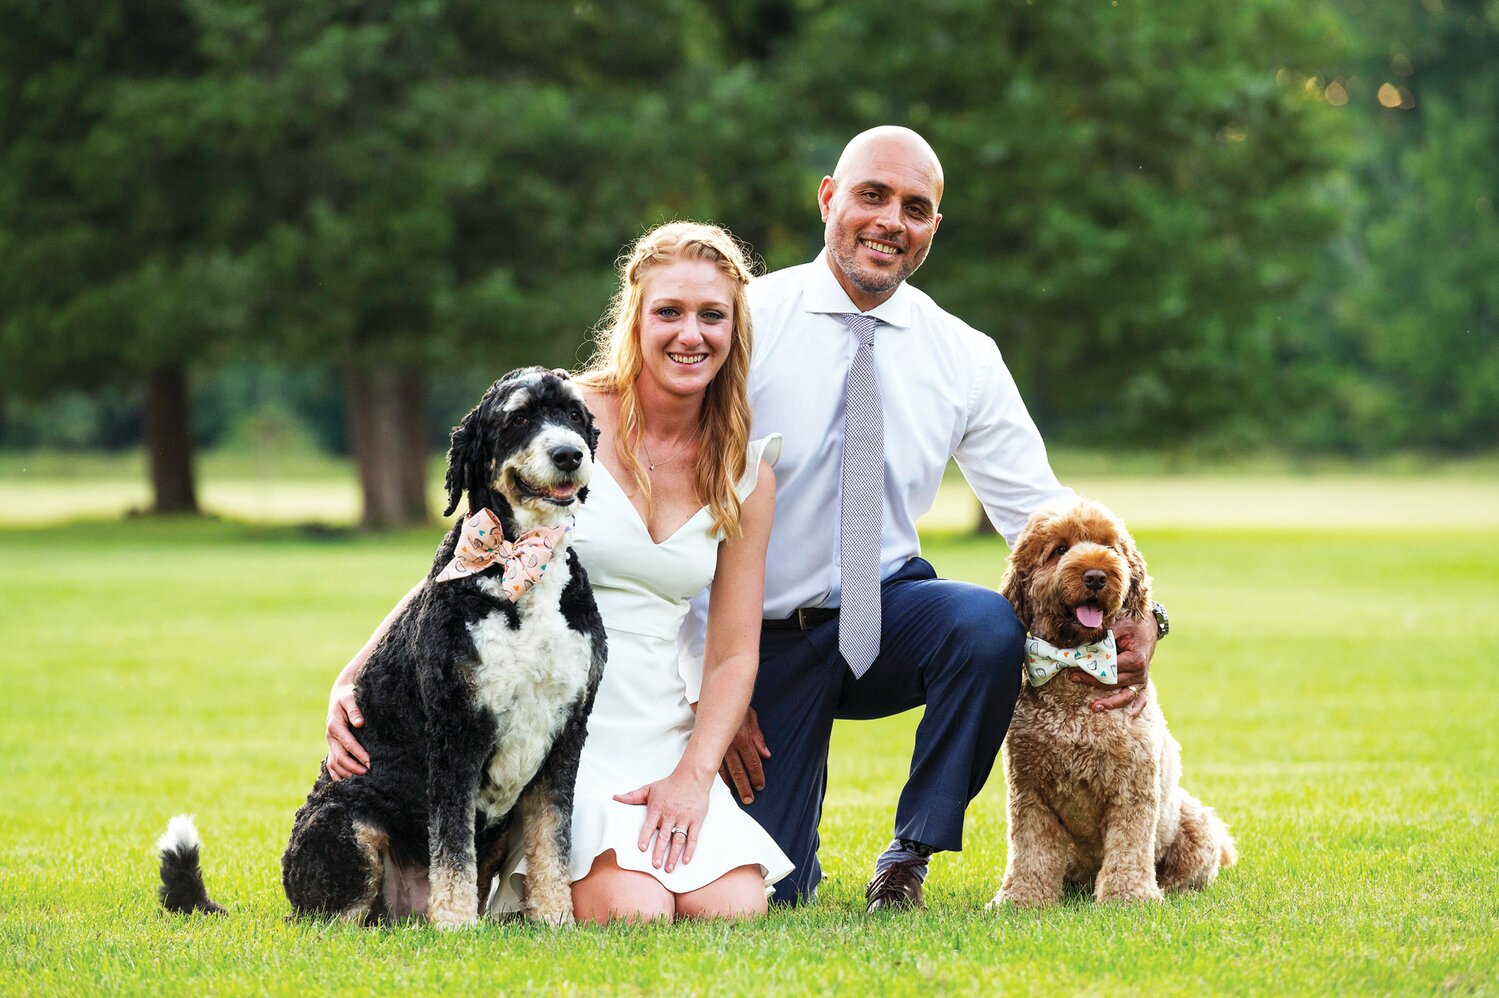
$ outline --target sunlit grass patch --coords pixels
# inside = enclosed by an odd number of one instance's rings
[[[817,905],[753,923],[563,931],[506,923],[448,936],[420,926],[378,930],[285,921],[278,855],[322,751],[321,727],[329,679],[390,605],[427,566],[438,528],[387,537],[225,523],[131,521],[0,532],[0,800],[0,993],[414,993],[569,989],[659,992],[1233,992],[1499,991],[1499,861],[1490,826],[1499,805],[1499,704],[1483,642],[1468,640],[1499,605],[1498,530],[1137,530],[1175,625],[1154,670],[1166,714],[1185,751],[1185,786],[1219,809],[1239,837],[1244,861],[1207,892],[1144,908],[1101,907],[1075,897],[1050,912],[985,914],[1004,864],[1004,803],[999,773],[970,809],[966,850],[936,858],[927,915],[866,917],[861,890],[888,833],[918,714],[836,727],[823,835],[827,879]],[[150,845],[172,812],[198,814],[211,892],[232,909],[225,919],[167,917],[156,908]],[[1004,566],[1002,542],[938,539],[925,552],[944,573],[993,586]]]

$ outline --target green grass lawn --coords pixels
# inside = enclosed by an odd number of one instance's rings
[[[322,752],[321,725],[329,680],[388,607],[426,567],[437,529],[385,537],[220,523],[104,522],[0,531],[0,993],[480,992],[518,989],[647,992],[1172,992],[1499,992],[1499,865],[1494,816],[1499,809],[1499,698],[1485,638],[1499,606],[1499,525],[1405,530],[1332,527],[1312,516],[1314,529],[1148,525],[1136,531],[1176,627],[1156,658],[1155,681],[1185,755],[1185,785],[1219,810],[1238,835],[1243,860],[1208,892],[1146,907],[1101,907],[1077,898],[1050,912],[984,913],[1004,866],[1004,793],[999,775],[969,809],[968,849],[935,859],[926,915],[862,915],[861,890],[889,828],[917,714],[838,727],[823,831],[828,879],[818,904],[752,924],[563,930],[499,923],[460,933],[284,922],[278,855]],[[155,905],[151,844],[171,813],[197,813],[211,892],[233,910],[227,919],[167,917]],[[997,585],[1005,553],[1000,541],[937,536],[926,552],[944,574]],[[1366,503],[1393,502],[1370,477]]]

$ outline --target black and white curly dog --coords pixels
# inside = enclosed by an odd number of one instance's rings
[[[564,539],[535,585],[513,602],[502,589],[500,565],[442,583],[436,579],[453,558],[461,536],[462,519],[441,543],[428,578],[371,654],[357,682],[356,698],[366,721],[359,738],[371,757],[367,773],[334,782],[324,766],[296,819],[282,863],[284,889],[295,913],[371,921],[422,913],[437,927],[474,925],[519,813],[528,868],[527,915],[553,923],[571,922],[569,858],[572,794],[588,716],[605,662],[605,634],[584,570]],[[570,523],[572,503],[585,500],[598,435],[578,389],[561,373],[529,367],[498,380],[452,433],[447,476],[450,515],[467,491],[469,515],[491,509],[509,538]],[[222,910],[206,895],[198,865],[198,838],[190,819],[179,816],[159,842],[163,904],[173,911]]]

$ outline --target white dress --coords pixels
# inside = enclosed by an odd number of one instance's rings
[[[713,580],[719,542],[707,506],[700,509],[671,536],[655,544],[637,510],[601,463],[596,461],[588,498],[578,511],[572,542],[588,574],[607,634],[607,661],[588,725],[576,783],[571,828],[571,879],[586,877],[598,856],[613,849],[619,867],[651,874],[673,893],[692,892],[738,867],[757,864],[768,887],[792,871],[793,865],[759,824],[743,811],[722,778],[715,776],[693,859],[669,873],[651,866],[654,838],[643,853],[637,843],[647,807],[616,802],[612,798],[670,775],[685,751],[694,721],[688,695],[695,699],[701,678],[680,672],[677,641],[690,600]],[[517,910],[523,897],[526,867],[516,828],[511,835],[512,846],[489,902],[491,914]],[[780,454],[781,437],[776,435],[748,444],[746,472],[735,489],[742,500],[753,491],[762,457],[772,465]]]

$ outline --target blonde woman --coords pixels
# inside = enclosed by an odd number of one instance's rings
[[[590,719],[574,797],[571,859],[575,916],[579,922],[749,916],[765,913],[767,888],[793,866],[764,830],[740,808],[717,772],[747,710],[757,668],[765,557],[774,506],[774,464],[781,438],[749,441],[748,377],[752,330],[744,292],[752,274],[742,251],[729,233],[715,226],[680,222],[663,225],[639,239],[620,262],[620,284],[590,366],[578,376],[601,433],[589,499],[579,510],[573,543],[588,572],[607,632],[609,658]],[[334,684],[328,721],[329,771],[336,777],[362,772],[367,762],[348,728],[359,723],[352,683],[378,632]],[[701,675],[679,667],[676,641],[691,598],[712,583],[712,605]],[[525,862],[517,850],[504,866],[491,909],[515,909],[524,891]]]

